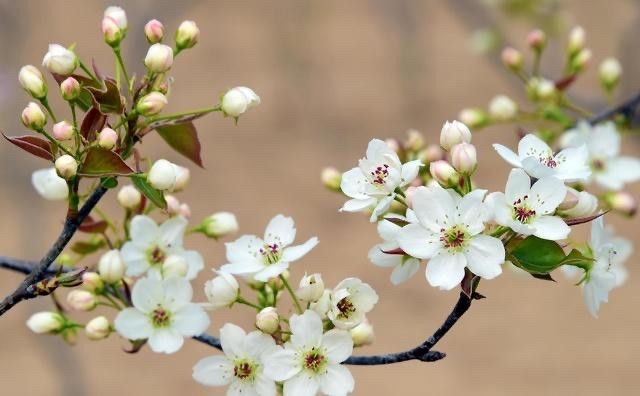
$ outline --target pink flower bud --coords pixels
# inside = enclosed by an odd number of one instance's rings
[[[137,112],[144,116],[151,116],[160,113],[163,109],[168,103],[168,101],[165,95],[159,92],[151,92],[140,99],[137,104],[136,107]]]
[[[32,129],[37,131],[42,129],[46,123],[47,119],[46,115],[42,110],[39,105],[34,102],[30,102],[27,106],[23,111],[21,115],[21,119],[25,127]]]
[[[452,166],[448,162],[443,160],[439,160],[431,163],[430,166],[430,174],[437,182],[443,186],[448,187],[452,186],[458,183],[460,176]]]
[[[61,121],[53,125],[53,135],[56,140],[63,141],[70,139],[74,134],[74,127],[69,122],[65,121]]]
[[[151,44],[155,44],[161,42],[164,36],[164,27],[162,23],[156,19],[152,19],[145,25],[144,30],[147,41]]]
[[[167,212],[171,215],[175,215],[179,213],[180,206],[180,202],[179,201],[175,196],[171,195],[165,195],[165,200],[167,204]]]
[[[441,130],[440,139],[440,145],[444,150],[448,151],[455,145],[462,142],[471,143],[471,133],[468,127],[464,124],[458,121],[454,121],[452,122],[446,121]]]
[[[88,311],[93,309],[97,306],[97,302],[96,298],[94,294],[88,291],[84,290],[75,289],[70,292],[67,296],[67,301],[71,308],[76,310],[83,311]]]
[[[46,82],[41,72],[35,67],[31,65],[26,65],[21,68],[19,74],[19,82],[23,89],[33,97],[37,99],[41,99],[46,97],[48,90]]]
[[[80,83],[76,79],[72,77],[68,77],[61,83],[60,87],[62,96],[65,100],[70,101],[75,99],[79,97],[81,90]]]
[[[627,216],[634,216],[637,211],[638,205],[636,200],[633,195],[628,192],[624,191],[619,191],[606,194],[604,198],[605,202],[609,205],[610,208]]]
[[[527,42],[530,47],[535,51],[541,51],[546,45],[547,38],[545,33],[539,29],[535,29],[530,32],[527,36]]]
[[[454,146],[451,150],[452,163],[455,169],[459,172],[463,174],[470,175],[476,170],[477,166],[477,155],[475,146],[471,144],[467,143],[461,143]]]
[[[505,47],[501,54],[501,58],[505,66],[511,70],[518,71],[522,68],[523,64],[523,57],[520,51],[510,47]]]
[[[58,158],[55,162],[55,167],[59,175],[63,178],[68,180],[75,176],[78,168],[78,164],[76,160],[71,155],[65,154]]]
[[[125,34],[120,28],[115,20],[111,17],[105,16],[102,21],[101,28],[105,42],[110,46],[115,48],[119,46],[125,35]]]
[[[178,215],[182,216],[186,218],[187,218],[191,217],[191,211],[190,206],[186,203],[181,203],[178,210]]]
[[[157,43],[150,46],[144,61],[145,65],[151,72],[158,73],[162,73],[168,71],[172,67],[173,63],[173,49],[166,45]]]
[[[419,131],[414,129],[411,129],[407,132],[408,136],[405,146],[408,150],[416,152],[420,150],[424,147],[425,143],[424,136]]]
[[[199,35],[199,30],[195,22],[191,21],[183,21],[176,32],[175,38],[176,46],[179,50],[191,48],[197,44]]]
[[[105,9],[103,16],[113,19],[116,24],[121,30],[126,31],[128,27],[128,23],[126,14],[124,10],[120,7],[114,6],[110,6]]]
[[[421,151],[419,156],[423,163],[428,163],[444,159],[445,157],[445,153],[441,147],[436,144],[429,144],[425,149]]]
[[[110,128],[105,128],[98,134],[98,145],[103,148],[109,150],[113,149],[118,141],[119,136],[118,136],[117,132]]]

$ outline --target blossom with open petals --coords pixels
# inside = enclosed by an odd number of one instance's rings
[[[384,141],[377,139],[372,139],[367,147],[366,158],[359,160],[359,166],[344,173],[341,182],[341,190],[351,199],[345,203],[340,211],[357,212],[373,208],[373,212],[370,219],[374,223],[378,216],[387,211],[396,195],[396,188],[405,186],[414,180],[418,173],[421,162],[416,160],[402,164],[396,152],[389,147]]]
[[[236,275],[249,276],[256,280],[265,282],[270,279],[278,276],[288,269],[290,263],[301,258],[317,245],[318,239],[314,236],[301,245],[291,246],[296,236],[296,229],[292,218],[278,215],[271,220],[266,229],[263,239],[253,235],[245,235],[233,242],[225,244],[229,263],[222,266],[221,271]]]
[[[347,278],[342,281],[331,291],[327,316],[337,328],[348,330],[353,328],[361,323],[364,319],[366,313],[370,312],[378,301],[379,297],[373,288],[369,285],[356,278]]]

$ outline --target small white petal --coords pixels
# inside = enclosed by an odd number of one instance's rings
[[[162,283],[159,279],[143,278],[137,281],[134,286],[132,292],[132,302],[135,308],[146,313],[152,312],[158,305],[164,303]]]
[[[299,259],[305,255],[315,247],[319,242],[317,237],[312,237],[303,244],[295,246],[288,247],[284,249],[283,254],[281,260],[286,262],[290,262],[295,261]]]
[[[295,240],[296,230],[293,219],[290,217],[286,217],[280,214],[274,217],[267,226],[264,237],[264,241],[268,244],[272,244],[276,243],[281,246],[288,246]]]
[[[204,261],[200,253],[194,250],[189,250],[187,251],[181,250],[178,252],[173,253],[185,259],[188,267],[187,272],[184,277],[188,280],[192,280],[196,278],[198,274],[204,267]]]
[[[394,267],[401,264],[403,259],[403,255],[399,254],[387,254],[382,251],[388,250],[392,250],[399,247],[394,244],[392,242],[387,250],[386,245],[377,245],[371,248],[368,254],[369,260],[375,265],[382,267]]]
[[[459,285],[464,277],[464,270],[466,266],[466,257],[462,254],[451,254],[443,252],[443,253],[437,255],[430,260],[427,266],[426,273],[427,280],[431,286],[438,287],[444,290],[450,290]]]
[[[172,277],[163,281],[162,284],[164,299],[164,303],[165,307],[171,310],[177,310],[185,306],[190,303],[193,297],[193,290],[189,281],[184,278],[178,277]]]
[[[368,199],[369,197],[365,192],[365,186],[369,183],[367,179],[359,167],[356,167],[346,172],[342,175],[341,184],[341,188],[345,195],[351,198],[359,200]]]
[[[306,373],[300,373],[295,376],[284,383],[284,395],[307,396],[316,396],[319,389],[319,384],[315,377],[308,376]]]
[[[554,177],[549,177],[538,180],[531,188],[528,201],[538,216],[553,213],[564,199],[567,192],[565,185],[562,181]]]
[[[228,385],[233,380],[234,376],[233,372],[234,366],[232,362],[225,356],[210,356],[199,361],[193,368],[193,378],[200,383],[207,386],[221,386]]]
[[[284,381],[289,379],[296,375],[301,369],[296,352],[291,349],[286,349],[278,345],[271,347],[265,351],[262,358],[264,365],[264,375],[275,381]]]
[[[158,232],[159,236],[158,238],[160,243],[164,246],[170,248],[178,246],[179,248],[183,243],[183,238],[188,222],[183,216],[176,216],[167,220],[159,227]]]
[[[114,326],[117,332],[122,336],[130,340],[138,340],[147,339],[153,332],[153,328],[148,316],[134,308],[126,308],[119,312],[114,322]]]
[[[372,197],[371,198],[361,199],[352,199],[344,203],[340,211],[351,212],[359,212],[364,210],[374,205],[378,201]]]
[[[468,251],[465,253],[467,258],[467,267],[475,274],[485,279],[493,279],[502,273],[502,269],[501,265],[504,261],[505,257],[505,250],[503,244],[499,239],[485,235],[476,235],[469,243]]]
[[[558,240],[566,239],[571,231],[570,227],[566,224],[562,218],[555,216],[543,216],[536,219],[529,224],[535,229],[534,235],[540,238],[557,241]]]
[[[342,365],[332,365],[327,368],[326,373],[320,377],[320,390],[327,395],[336,396],[342,396],[354,391],[355,382],[353,377],[348,368]]]
[[[507,182],[504,196],[505,194],[506,203],[510,205],[517,200],[528,194],[531,188],[531,179],[524,170],[518,169],[513,169],[510,173]]]
[[[171,328],[184,337],[192,337],[203,333],[209,326],[210,320],[203,308],[195,304],[190,304],[175,312],[172,318],[172,323]]]
[[[323,328],[322,321],[319,315],[313,311],[306,310],[302,315],[293,315],[290,319],[290,327],[292,332],[291,341],[292,345],[299,347],[306,347],[319,346],[322,340]]]
[[[416,259],[408,259],[401,264],[397,265],[392,272],[390,278],[393,285],[398,285],[406,281],[412,277],[418,270],[420,266],[420,261]]]
[[[398,244],[403,251],[412,256],[423,259],[428,259],[432,257],[441,249],[442,245],[439,239],[439,235],[425,229],[422,225],[416,224],[409,224],[401,229],[397,237]]]
[[[341,363],[349,357],[353,352],[353,341],[349,332],[348,331],[333,329],[324,334],[322,341],[322,344],[326,351],[326,357],[331,364],[337,364]]]
[[[402,181],[401,185],[403,186],[410,183],[417,177],[420,167],[422,164],[420,160],[415,160],[406,163],[402,165],[401,174]]]
[[[150,265],[147,258],[146,249],[141,247],[140,245],[131,241],[127,241],[123,246],[121,250],[121,255],[122,259],[126,264],[126,272],[127,276],[133,277],[142,275],[149,269]]]
[[[553,153],[551,149],[547,144],[534,134],[526,134],[520,141],[518,145],[518,155],[521,160],[528,157],[545,158],[551,157],[552,153]]]
[[[152,351],[158,353],[162,353],[171,354],[177,352],[181,348],[184,343],[184,338],[180,335],[176,333],[169,329],[161,329],[156,331],[148,338],[148,343]]]
[[[265,267],[254,275],[254,279],[263,282],[267,282],[269,279],[277,277],[289,268],[289,263],[281,261],[280,262],[269,265]]]
[[[521,161],[518,155],[510,149],[502,145],[498,144],[494,144],[493,147],[500,156],[506,161],[513,166],[518,168],[522,167]]]
[[[144,245],[148,245],[152,243],[156,238],[158,234],[158,227],[156,223],[150,217],[142,215],[137,215],[131,220],[130,225],[130,235],[132,240],[139,244]]]
[[[226,355],[233,359],[237,357],[242,357],[243,347],[243,341],[246,334],[244,330],[238,326],[228,323],[221,328],[220,333],[220,339],[221,345],[223,350]]]

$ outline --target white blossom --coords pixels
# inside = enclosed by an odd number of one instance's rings
[[[50,44],[48,51],[44,57],[42,65],[48,69],[52,73],[66,76],[72,74],[79,64],[79,60],[73,51],[69,50],[61,45],[57,44]]]
[[[353,343],[350,333],[343,330],[333,329],[324,334],[322,320],[315,312],[307,310],[301,315],[293,315],[290,320],[290,325],[292,333],[290,340],[283,347],[277,346],[271,347],[265,352],[263,360],[265,365],[264,372],[266,376],[276,381],[284,381],[284,396],[315,396],[319,391],[324,394],[333,396],[346,395],[354,390],[354,379],[346,366],[341,364],[353,353]]]
[[[608,302],[608,295],[610,291],[616,287],[616,276],[612,270],[612,257],[616,255],[615,247],[608,239],[605,232],[603,218],[601,217],[593,221],[591,233],[591,250],[595,261],[592,268],[587,273],[583,285],[583,293],[586,305],[591,314],[596,318],[601,303]]]
[[[348,330],[353,328],[361,323],[364,319],[366,313],[370,312],[378,301],[379,297],[373,288],[369,285],[356,278],[347,278],[339,283],[333,290],[330,295],[330,307],[327,313],[327,316],[337,328]]]
[[[239,284],[233,276],[227,273],[219,271],[216,277],[210,280],[205,283],[205,293],[210,304],[213,309],[216,309],[224,307],[229,307],[237,301],[239,296]]]
[[[183,238],[187,225],[187,220],[181,216],[176,216],[167,220],[159,226],[150,217],[143,215],[137,215],[130,221],[130,236],[131,240],[126,242],[121,249],[122,258],[127,266],[127,276],[139,276],[147,272],[151,275],[161,276],[164,262],[170,255],[177,255],[185,259],[189,268],[185,276],[188,280],[196,278],[198,272],[204,268],[203,257],[196,251],[183,249]]]
[[[426,278],[432,286],[445,290],[449,290],[460,284],[464,277],[465,268],[484,279],[493,279],[502,273],[501,265],[505,258],[505,251],[500,239],[482,234],[490,217],[490,212],[482,200],[487,190],[475,190],[463,197],[451,190],[446,190],[436,184],[430,187],[419,187],[414,194],[412,207],[419,222],[409,224],[401,229],[397,237],[399,245],[408,254],[419,259],[430,259],[426,271]]]
[[[490,193],[486,200],[493,211],[494,219],[498,224],[505,226],[522,235],[534,235],[542,239],[555,240],[565,239],[570,232],[570,227],[558,216],[553,216],[556,209],[563,201],[567,191],[565,186],[561,180],[553,176],[541,178],[532,187],[530,178],[522,169],[513,169],[510,174],[506,186],[505,193],[499,192]]]
[[[185,337],[191,337],[201,334],[209,326],[210,320],[202,307],[191,302],[193,294],[192,288],[188,280],[181,278],[173,277],[164,280],[153,278],[143,278],[137,281],[132,290],[132,296],[133,308],[126,308],[119,312],[114,322],[115,329],[122,336],[130,340],[141,340],[148,339],[149,346],[154,352],[170,354],[176,352],[182,347]]]
[[[244,235],[234,242],[226,243],[226,252],[229,263],[222,266],[221,271],[236,275],[249,276],[256,280],[265,282],[270,279],[278,276],[288,269],[290,263],[301,258],[317,245],[318,239],[314,236],[301,245],[291,246],[296,236],[296,229],[292,218],[278,215],[271,220],[266,229],[263,239],[253,235]]]
[[[528,134],[521,139],[518,145],[518,152],[517,154],[505,146],[498,144],[493,145],[494,148],[502,158],[510,164],[515,167],[524,169],[530,176],[540,179],[549,176],[554,176],[564,181],[571,182],[587,180],[592,175],[587,162],[588,156],[588,151],[586,145],[579,145],[576,147],[566,148],[555,155],[547,144],[539,138],[533,134]]]
[[[33,172],[31,179],[33,185],[39,195],[48,200],[63,200],[67,198],[68,194],[68,189],[67,182],[57,174],[56,168],[45,168]]]
[[[372,139],[367,147],[366,158],[359,160],[359,166],[344,173],[341,182],[341,190],[351,199],[344,204],[340,211],[355,212],[363,211],[374,207],[370,220],[375,223],[378,216],[387,211],[396,195],[395,190],[399,187],[404,187],[414,180],[418,173],[421,162],[417,160],[402,164],[396,152],[391,149],[384,141],[377,139]]]

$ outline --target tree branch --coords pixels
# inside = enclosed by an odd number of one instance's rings
[[[613,117],[616,115],[620,114],[624,115],[627,119],[633,120],[633,116],[637,110],[640,105],[640,91],[633,96],[629,98],[620,104],[601,113],[589,119],[590,124],[595,124]]]
[[[50,249],[40,261],[38,265],[33,268],[29,274],[19,285],[16,290],[3,299],[0,303],[0,316],[23,300],[34,298],[38,296],[30,286],[36,283],[46,276],[48,268],[64,249],[75,233],[80,225],[90,213],[108,189],[100,185],[88,198],[76,216],[66,219],[62,231]],[[20,260],[13,263],[20,263]]]

